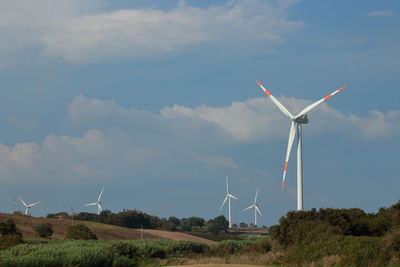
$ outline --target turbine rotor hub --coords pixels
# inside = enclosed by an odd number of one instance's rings
[[[305,124],[306,124],[310,121],[309,120],[307,115],[303,115],[299,117],[294,120],[296,123]]]

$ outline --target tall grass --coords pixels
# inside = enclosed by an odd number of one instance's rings
[[[53,240],[48,242],[33,242],[17,246],[0,252],[0,266],[66,266],[135,266],[142,261],[149,258],[165,258],[169,255],[179,255],[195,253],[204,253],[207,248],[207,244],[185,241],[153,240],[135,241],[106,241],[84,240],[75,241],[71,240]]]

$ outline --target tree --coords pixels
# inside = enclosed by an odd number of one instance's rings
[[[8,234],[12,234],[21,235],[21,234],[18,230],[13,220],[9,219],[2,221],[0,221],[0,236],[6,235]]]
[[[53,233],[53,225],[49,223],[41,223],[41,224],[34,226],[33,229],[38,235],[38,236],[43,237],[48,237],[52,235]]]
[[[220,233],[221,232],[226,231],[229,227],[229,223],[223,215],[219,216],[218,216],[213,219],[210,219],[206,224],[207,231],[211,233],[216,235]]]
[[[74,225],[68,228],[66,236],[67,239],[79,239],[88,240],[92,239],[97,240],[97,238],[95,234],[86,226],[81,224],[76,224],[78,225]]]
[[[8,248],[24,242],[21,234],[15,224],[13,220],[7,219],[9,220],[0,221],[0,250]]]

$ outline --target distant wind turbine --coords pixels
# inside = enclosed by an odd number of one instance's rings
[[[25,215],[30,215],[30,210],[32,207],[37,205],[41,203],[40,201],[30,204],[29,205],[25,203],[25,202],[19,195],[18,197],[19,199],[25,207],[26,208],[25,213]]]
[[[105,188],[105,187],[104,185],[101,191],[97,201],[92,203],[86,204],[84,205],[87,206],[97,206],[97,214],[99,215],[102,211],[101,200],[100,202],[102,194]]]
[[[226,189],[227,191],[226,196],[220,208],[220,211],[228,199],[228,214],[229,228],[233,227],[232,226],[231,211],[231,198],[238,200],[238,198],[237,198],[231,194],[229,192],[228,180],[228,176],[226,176]]]
[[[326,96],[303,109],[300,113],[295,116],[291,114],[289,110],[278,101],[260,82],[256,81],[261,88],[281,111],[283,113],[290,118],[291,122],[291,126],[289,134],[288,144],[285,162],[284,161],[284,166],[282,184],[282,189],[284,189],[285,179],[286,173],[288,166],[288,162],[293,142],[297,132],[297,198],[297,210],[303,210],[303,181],[302,158],[302,124],[307,124],[309,121],[307,115],[310,111],[319,105],[323,102],[339,92],[346,88],[346,86],[344,86]]]
[[[262,214],[259,209],[257,203],[257,198],[259,190],[259,188],[257,188],[256,194],[255,196],[254,203],[250,206],[243,210],[244,211],[246,211],[252,208],[254,208],[254,225],[257,226],[257,211],[262,217]]]

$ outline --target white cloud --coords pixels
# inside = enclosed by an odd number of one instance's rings
[[[154,8],[117,10],[108,12],[94,12],[97,6],[91,2],[83,7],[81,1],[57,1],[41,0],[36,2],[26,1],[15,1],[11,3],[7,1],[0,1],[0,20],[2,39],[0,43],[0,54],[6,55],[10,50],[17,51],[34,47],[42,51],[47,55],[56,57],[69,62],[80,63],[90,63],[110,59],[134,59],[140,57],[171,52],[192,45],[206,43],[218,43],[226,45],[247,40],[261,40],[266,47],[283,42],[283,36],[288,32],[301,28],[304,24],[299,21],[292,21],[287,18],[287,10],[297,1],[287,0],[279,1],[243,0],[229,0],[223,5],[214,5],[204,8],[199,8],[188,5],[181,1],[174,9],[164,10]]]
[[[393,16],[393,12],[388,10],[375,10],[377,11],[372,11],[364,14],[365,16],[373,18],[378,18],[389,17]]]
[[[3,181],[11,181],[41,179],[51,179],[55,181],[62,179],[94,179],[98,181],[110,179],[122,179],[128,175],[141,176],[145,173],[144,177],[169,175],[175,177],[179,177],[203,168],[219,168],[223,170],[241,169],[241,162],[227,153],[226,147],[262,142],[266,143],[278,140],[286,140],[290,121],[267,99],[257,98],[241,102],[235,102],[226,107],[214,107],[202,106],[194,108],[180,106],[166,107],[158,114],[122,108],[114,102],[88,98],[82,95],[75,98],[68,106],[68,121],[77,129],[85,133],[79,137],[48,135],[41,144],[31,143],[19,143],[10,147],[0,144],[0,176]],[[310,123],[307,127],[307,135],[311,137],[329,133],[351,136],[367,140],[380,139],[400,135],[400,111],[392,111],[385,113],[376,110],[364,117],[343,114],[324,103],[310,114]],[[312,102],[300,99],[279,97],[280,101],[295,113]]]

